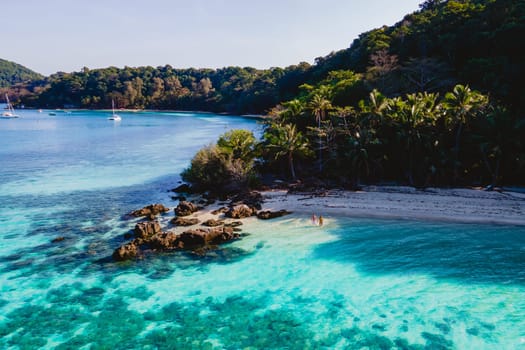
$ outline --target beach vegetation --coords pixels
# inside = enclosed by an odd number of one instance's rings
[[[220,136],[217,143],[206,146],[199,150],[193,158],[189,167],[182,172],[182,179],[192,184],[195,190],[202,191],[207,191],[217,194],[227,194],[247,188],[256,181],[255,163],[257,142],[255,137],[250,131],[244,130],[232,130]]]
[[[287,162],[290,172],[291,179],[296,181],[296,173],[294,161],[294,158],[301,157],[308,157],[312,153],[310,145],[307,138],[299,131],[297,131],[296,125],[287,123],[283,124],[273,123],[266,126],[262,144],[265,150],[265,159],[269,162],[278,161],[283,159]]]

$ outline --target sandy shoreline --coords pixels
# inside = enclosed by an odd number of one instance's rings
[[[423,190],[417,190],[411,187],[393,186],[368,186],[359,191],[329,190],[320,195],[310,194],[289,194],[285,191],[267,191],[262,193],[265,199],[262,209],[271,210],[277,210],[286,209],[297,214],[303,213],[309,218],[313,213],[327,217],[334,216],[389,218],[475,223],[525,225],[525,194],[514,192],[502,192],[465,189],[444,189],[430,188]]]

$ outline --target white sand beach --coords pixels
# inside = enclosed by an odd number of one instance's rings
[[[358,191],[329,190],[320,194],[289,194],[283,190],[262,192],[265,199],[263,206],[265,210],[278,210],[285,209],[297,213],[304,213],[306,217],[315,214],[327,217],[336,216],[402,218],[434,221],[438,220],[474,223],[493,223],[519,225],[525,225],[525,193],[502,191],[489,191],[457,188],[453,189],[446,189],[428,188],[424,190],[417,190],[411,187],[393,186],[367,186]]]

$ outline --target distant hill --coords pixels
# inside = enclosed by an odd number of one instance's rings
[[[40,80],[44,78],[41,74],[35,72],[21,65],[14,62],[8,61],[0,58],[0,88],[9,87],[15,84],[28,81]]]

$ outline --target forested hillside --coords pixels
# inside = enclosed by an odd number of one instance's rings
[[[408,15],[394,26],[378,28],[360,35],[352,44],[349,49],[339,51],[318,59],[311,73],[318,79],[325,78],[330,71],[344,69],[348,69],[365,74],[366,79],[370,86],[391,95],[422,91],[436,92],[448,90],[457,82],[463,83],[490,95],[494,99],[514,108],[523,110],[525,106],[525,88],[522,82],[525,77],[525,53],[521,43],[525,35],[525,1],[507,0],[427,0],[420,5],[421,11]]]
[[[49,77],[45,89],[36,94],[26,94],[20,98],[28,106],[48,107],[107,108],[113,99],[119,108],[199,110],[236,113],[255,113],[264,111],[282,101],[290,98],[298,93],[298,87],[305,79],[305,75],[310,67],[306,62],[296,66],[259,70],[252,68],[228,67],[216,70],[208,69],[175,69],[168,65],[161,67],[126,67],[121,69],[114,67],[91,70],[85,67],[81,72],[67,73],[57,73]],[[26,86],[26,91],[32,90],[35,86]]]
[[[0,88],[3,88],[11,86],[15,84],[30,81],[41,80],[43,76],[23,66],[16,63],[5,60],[0,58]]]

